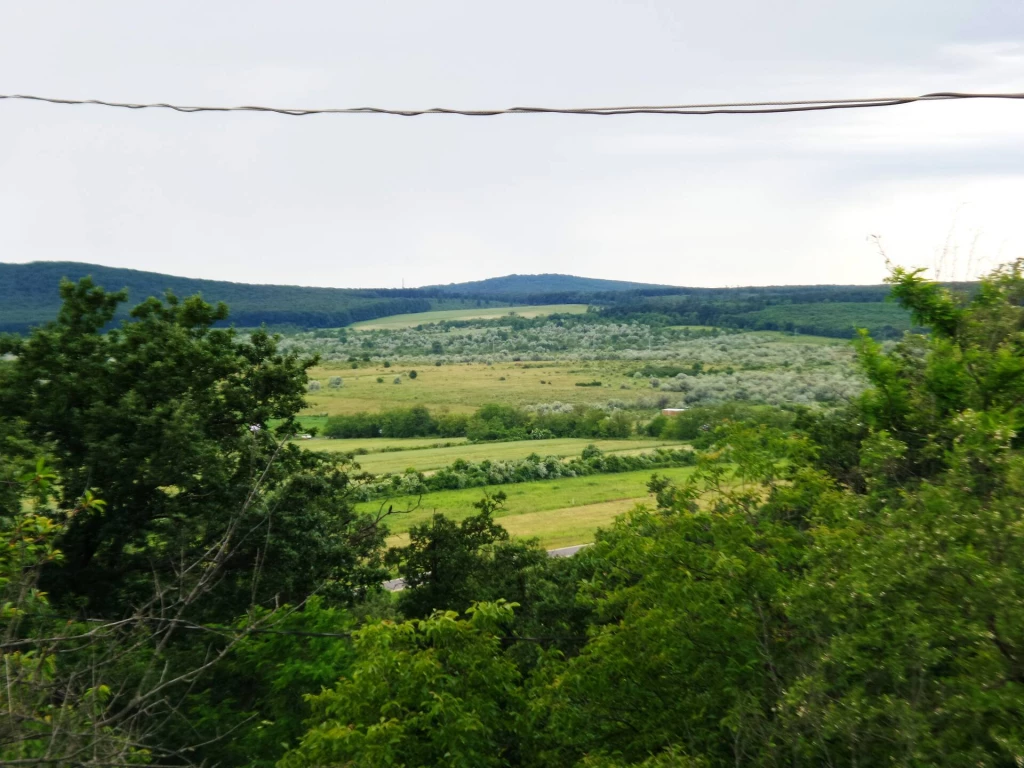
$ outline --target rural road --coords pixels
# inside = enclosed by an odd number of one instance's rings
[[[546,551],[549,557],[570,557],[574,555],[582,549],[591,544],[580,544]],[[404,579],[398,578],[381,583],[386,590],[394,592],[403,590],[405,586]]]

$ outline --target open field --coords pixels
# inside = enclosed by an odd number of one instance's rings
[[[495,515],[495,519],[517,536],[529,537],[537,536],[545,547],[552,548],[591,541],[595,530],[638,502],[650,499],[645,485],[654,473],[678,481],[695,471],[690,467],[610,474],[438,492],[423,496],[419,508],[415,512],[395,514],[387,523],[393,535],[388,541],[393,545],[405,544],[408,528],[426,521],[437,511],[453,519],[460,520],[478,512],[472,505],[487,493],[493,495],[502,490],[508,497],[504,509]],[[415,497],[400,497],[387,501],[398,510],[416,502]],[[377,511],[382,502],[376,501],[356,505],[363,511]]]
[[[655,440],[607,440],[576,438],[559,438],[546,440],[532,440],[464,445],[442,448],[429,448],[413,451],[383,452],[357,456],[355,460],[364,470],[377,474],[402,472],[408,468],[424,471],[436,470],[446,466],[458,459],[477,462],[485,460],[498,461],[517,460],[533,454],[564,457],[578,456],[586,446],[592,444],[607,453],[634,453],[669,445],[678,446],[679,442]]]
[[[553,314],[580,314],[587,311],[587,304],[556,304],[552,305],[491,307],[469,309],[441,310],[428,312],[396,315],[355,323],[349,327],[358,330],[376,330],[410,328],[423,324],[454,320],[483,320],[500,318],[513,313],[522,317],[531,318]]]
[[[826,338],[759,332],[689,343],[674,357],[652,357],[639,360],[573,360],[474,362],[448,362],[439,366],[424,361],[356,364],[333,363],[312,369],[310,377],[321,382],[321,390],[309,394],[307,415],[338,415],[423,404],[432,410],[468,413],[489,402],[521,407],[553,403],[603,405],[615,400],[630,408],[639,399],[680,391],[670,377],[633,376],[640,370],[663,367],[685,371],[698,364],[703,368],[700,376],[691,376],[686,390],[718,389],[705,395],[690,393],[686,402],[727,401],[746,382],[754,381],[756,391],[734,397],[755,402],[809,402],[830,400],[809,395],[808,388],[823,386],[829,378],[837,379],[842,396],[862,386],[853,371],[853,353],[846,341]],[[343,378],[344,387],[332,390],[324,386],[332,375]],[[767,388],[758,383],[774,377],[778,382]],[[655,407],[647,403],[639,409],[650,411]],[[672,406],[681,398],[669,394]],[[598,381],[601,386],[578,386]],[[408,378],[411,370],[418,372],[415,379]]]
[[[390,438],[362,438],[340,439],[317,438],[302,441],[300,445],[311,450],[335,452],[351,452],[359,450],[365,450],[372,454],[390,451],[404,452],[412,450],[423,450],[430,449],[435,446],[457,445],[466,443],[468,438],[460,437]]]
[[[462,363],[439,366],[393,365],[386,369],[380,364],[353,369],[341,366],[319,367],[310,372],[311,378],[325,380],[332,376],[342,376],[344,387],[337,390],[322,389],[309,395],[310,406],[305,413],[331,415],[384,410],[388,408],[424,405],[432,410],[470,413],[486,403],[499,403],[521,407],[538,403],[561,402],[575,404],[606,403],[609,399],[650,392],[646,381],[636,381],[629,377],[638,366],[637,362],[619,361],[560,361],[545,363]],[[578,387],[576,382],[588,382],[600,379],[605,387]],[[417,379],[408,379],[409,369],[417,370]],[[635,392],[621,390],[622,384]],[[392,383],[397,376],[401,384]]]
[[[601,502],[559,509],[534,512],[511,516],[502,519],[501,523],[512,536],[523,538],[538,538],[545,549],[553,549],[591,542],[597,529],[610,525],[615,517],[627,511],[647,498],[627,498],[605,502]]]

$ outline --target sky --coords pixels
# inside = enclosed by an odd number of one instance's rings
[[[241,282],[351,287],[418,286],[544,272],[689,286],[878,283],[886,274],[885,262],[926,267],[942,279],[965,279],[1024,254],[1024,101],[969,101],[789,115],[584,117],[515,115],[496,118],[191,114],[0,101],[0,261],[68,260]],[[133,0],[0,0],[0,93],[188,104],[427,107],[592,106],[909,95],[937,91],[1024,91],[1024,4],[1016,0],[725,0],[721,2],[612,0],[476,2],[262,0],[143,3]]]

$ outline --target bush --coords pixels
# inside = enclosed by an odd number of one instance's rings
[[[466,414],[445,414],[437,418],[436,427],[439,435],[445,437],[462,437],[466,435],[469,418]]]
[[[713,430],[726,422],[732,422],[752,425],[788,428],[794,423],[796,417],[794,413],[777,407],[739,403],[726,403],[721,405],[692,407],[681,413],[669,417],[657,416],[648,425],[648,430],[659,429],[657,433],[650,430],[649,434],[665,439],[692,440],[703,439],[709,442]]]
[[[407,376],[411,379],[416,379],[418,375],[416,370],[410,370]]]
[[[427,437],[439,434],[438,425],[425,406],[415,406],[407,409],[394,409],[377,413],[360,413],[349,415],[329,417],[323,431],[325,436],[335,438],[356,438],[379,437],[397,438],[414,437]]]

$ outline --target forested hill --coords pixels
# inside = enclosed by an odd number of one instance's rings
[[[58,286],[62,277],[74,280],[90,275],[97,284],[109,290],[128,289],[130,307],[150,296],[161,296],[168,290],[181,297],[200,294],[209,302],[225,301],[231,312],[230,321],[239,326],[278,325],[294,325],[304,327],[338,327],[354,322],[396,314],[427,311],[433,308],[433,303],[416,290],[348,289],[263,285],[196,279],[74,262],[35,262],[26,264],[0,264],[0,331],[21,331],[54,318],[59,308]]]
[[[58,284],[63,277],[75,280],[88,275],[107,290],[129,289],[129,301],[122,311],[149,296],[160,296],[169,290],[181,297],[199,293],[209,302],[223,301],[231,308],[230,322],[245,328],[259,325],[328,328],[392,315],[468,306],[582,303],[600,306],[604,315],[670,325],[711,325],[749,329],[792,331],[823,336],[850,337],[856,327],[864,327],[880,338],[894,338],[911,327],[908,312],[887,301],[889,286],[778,286],[735,288],[692,288],[606,280],[557,274],[511,275],[481,281],[403,289],[354,289],[264,285],[196,279],[72,262],[36,262],[27,264],[0,264],[0,331],[20,332],[54,318],[59,307]]]
[[[61,277],[76,280],[87,275],[107,290],[129,289],[129,307],[149,296],[160,296],[169,290],[180,297],[199,293],[209,302],[225,301],[231,310],[231,322],[242,327],[264,324],[273,326],[292,325],[308,328],[344,326],[358,321],[398,314],[424,312],[436,308],[440,301],[448,305],[466,302],[480,303],[535,304],[574,302],[588,303],[598,297],[629,291],[661,293],[679,290],[670,287],[560,275],[512,275],[481,281],[411,289],[357,289],[264,285],[197,279],[75,262],[34,262],[26,264],[0,264],[0,331],[21,331],[54,318],[59,307],[58,286]]]
[[[553,273],[549,274],[523,275],[515,274],[475,281],[425,287],[421,290],[452,296],[479,297],[515,297],[522,298],[534,295],[570,294],[577,295],[590,295],[607,292],[636,291],[650,291],[659,292],[680,290],[671,286],[590,278]]]
[[[557,274],[512,275],[474,282],[434,286],[423,289],[434,295],[465,299],[484,299],[512,304],[585,303],[601,306],[603,315],[623,319],[638,319],[657,324],[680,325],[710,325],[755,330],[797,331],[806,334],[846,338],[853,336],[856,328],[867,328],[876,338],[895,338],[911,328],[909,313],[888,300],[889,287],[885,285],[832,285],[695,288],[594,279]]]

